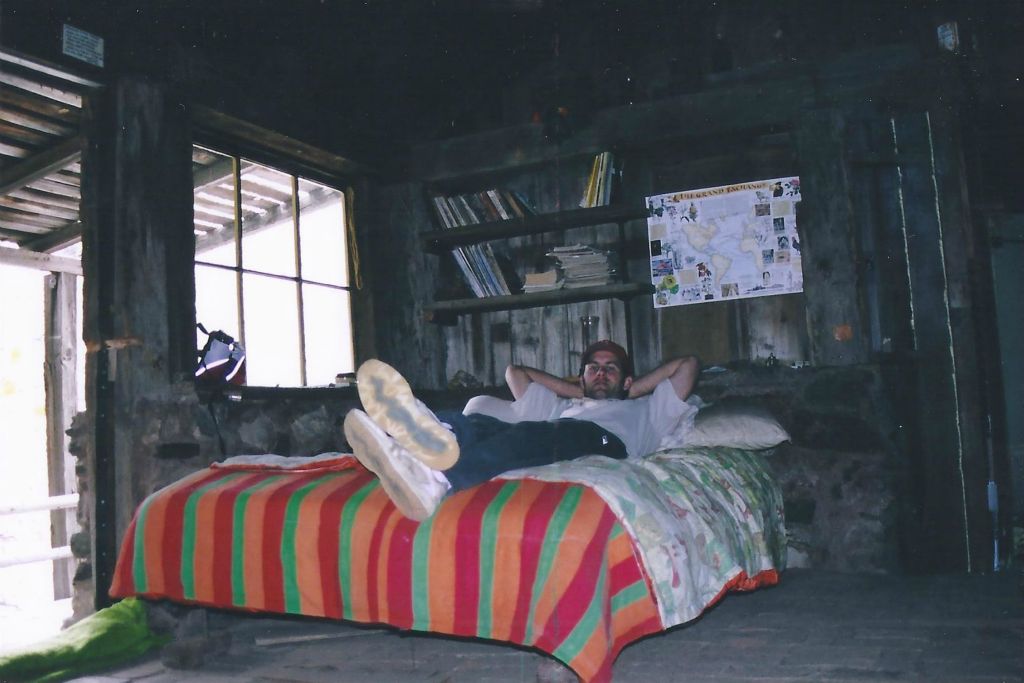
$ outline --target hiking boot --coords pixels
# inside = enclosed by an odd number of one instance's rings
[[[459,446],[455,436],[426,406],[415,398],[407,382],[396,369],[378,360],[367,360],[357,370],[357,386],[363,407],[372,420],[404,448],[430,468],[443,471],[453,466],[459,457]]]
[[[355,409],[348,411],[344,421],[345,437],[355,456],[365,467],[375,473],[386,493],[402,514],[417,521],[422,521],[432,514],[449,488],[442,475],[426,466],[390,437],[363,411]]]

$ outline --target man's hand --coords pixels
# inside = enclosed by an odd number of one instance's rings
[[[699,360],[694,356],[686,356],[670,360],[648,373],[634,380],[629,388],[628,398],[636,398],[651,393],[663,379],[669,378],[678,397],[682,400],[687,399],[693,390],[699,374],[700,368]]]
[[[583,391],[579,383],[573,383],[538,369],[526,366],[511,365],[506,369],[505,376],[506,382],[516,400],[523,396],[531,383],[536,382],[546,387],[562,398],[579,398],[583,396]]]

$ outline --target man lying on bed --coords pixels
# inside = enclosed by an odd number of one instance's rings
[[[357,371],[358,392],[366,412],[356,409],[347,413],[344,425],[345,437],[359,461],[379,477],[382,487],[403,514],[418,521],[429,517],[445,495],[465,489],[509,471],[597,454],[619,459],[641,457],[656,450],[660,441],[690,408],[685,402],[696,382],[700,365],[695,357],[676,358],[635,379],[631,360],[623,347],[604,339],[591,345],[585,352],[576,383],[530,367],[509,365],[505,376],[515,402],[480,396],[470,401],[463,413],[448,411],[435,414],[414,397],[405,379],[392,367],[378,360],[367,360]]]

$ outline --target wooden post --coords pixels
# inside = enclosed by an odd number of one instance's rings
[[[89,410],[96,425],[92,447],[93,563],[97,608],[106,605],[119,542],[141,497],[148,493],[146,471],[152,466],[132,419],[139,399],[166,394],[169,385],[190,375],[195,350],[192,205],[191,142],[187,110],[159,85],[127,78],[114,83],[84,108],[89,143],[83,152],[83,266],[86,288],[84,334],[87,345],[87,389]]]
[[[982,395],[967,265],[971,251],[971,227],[967,212],[958,139],[952,121],[933,109],[899,116],[895,120],[896,142],[900,154],[920,161],[901,165],[903,202],[905,209],[910,283],[912,295],[920,441],[923,462],[916,475],[920,477],[924,546],[930,553],[929,570],[984,570],[991,554],[991,529],[986,508],[987,469],[983,435]]]
[[[849,191],[846,149],[844,143],[847,125],[844,115],[834,110],[812,111],[801,118],[796,136],[803,198],[800,204],[799,230],[802,242],[804,289],[807,308],[807,323],[812,359],[816,365],[848,365],[867,361],[867,333],[861,314],[854,235],[855,215]]]
[[[949,325],[953,351],[952,356],[953,370],[957,385],[957,416],[964,457],[959,463],[962,470],[968,531],[969,571],[992,571],[993,527],[987,504],[987,480],[997,477],[995,471],[990,473],[986,449],[987,408],[985,379],[978,341],[978,317],[976,313],[979,294],[972,285],[971,265],[976,253],[975,232],[969,210],[958,112],[944,105],[931,107],[928,116],[938,212],[942,227],[942,244],[946,270]]]
[[[77,355],[77,311],[76,276],[65,273],[52,273],[45,278],[45,384],[46,390],[48,487],[50,497],[71,493],[77,489],[74,459],[68,451],[65,431],[69,428],[77,407],[76,359]],[[51,548],[67,547],[71,535],[79,529],[73,510],[62,509],[51,510]],[[70,559],[60,559],[53,562],[54,598],[59,599],[70,597],[75,563]]]

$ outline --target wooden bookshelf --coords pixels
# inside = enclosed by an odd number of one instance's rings
[[[630,220],[647,218],[647,212],[644,207],[632,205],[610,205],[591,208],[585,208],[482,223],[450,229],[421,233],[421,240],[427,250],[433,253],[443,253],[457,247],[487,241],[566,230],[571,228],[614,223],[619,224]]]
[[[427,321],[443,324],[453,322],[458,316],[466,314],[522,309],[615,298],[626,300],[637,296],[654,294],[654,287],[651,283],[627,282],[588,287],[568,288],[523,294],[437,301],[425,308]]]

